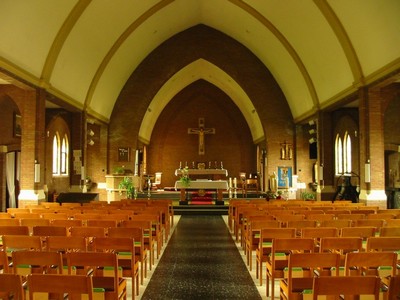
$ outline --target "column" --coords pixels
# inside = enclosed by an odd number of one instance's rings
[[[41,201],[45,201],[45,194],[43,189],[44,179],[44,174],[45,156],[44,152],[45,142],[45,96],[46,92],[42,89],[38,89],[25,92],[23,106],[21,111],[22,117],[21,157],[21,175],[22,173],[20,184],[21,189],[18,199],[18,203],[19,207],[23,207],[27,205],[36,204]],[[40,178],[39,182],[35,182],[35,160],[40,166]]]
[[[359,92],[360,99],[359,108],[360,150],[360,177],[361,189],[359,198],[360,202],[364,202],[368,205],[376,205],[383,209],[387,208],[387,199],[385,191],[385,183],[384,144],[383,112],[382,107],[382,97],[379,90],[369,90],[363,87]],[[365,182],[365,164],[369,161],[370,163],[371,177],[369,182]]]

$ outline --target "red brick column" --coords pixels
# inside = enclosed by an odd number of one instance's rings
[[[45,144],[44,140],[45,118],[45,92],[42,90],[36,90],[34,91],[26,91],[21,112],[22,116],[22,128],[21,151],[21,175],[20,184],[21,188],[18,200],[18,206],[23,207],[27,205],[36,204],[40,201],[45,200],[45,195],[43,189],[44,167],[45,163],[44,158],[44,152]],[[40,166],[40,181],[35,184],[35,160]]]
[[[383,121],[382,96],[379,90],[373,90],[361,89],[359,93],[360,97],[359,111],[360,117],[360,173],[361,185],[360,202],[364,202],[368,205],[375,205],[383,208],[387,208],[387,198],[385,192],[385,179],[384,172],[385,168],[384,161],[384,134]],[[365,164],[369,162],[371,173],[369,184],[365,182]]]

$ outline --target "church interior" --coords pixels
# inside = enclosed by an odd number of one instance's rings
[[[287,9],[285,4],[272,1],[262,4],[252,1],[157,1],[153,4],[124,1],[119,5],[86,1],[69,1],[57,7],[50,1],[3,5],[2,14],[0,99],[3,133],[0,138],[2,154],[1,187],[1,207],[46,200],[64,192],[81,192],[86,186],[102,200],[110,200],[105,177],[122,168],[141,178],[133,180],[141,193],[146,189],[149,177],[151,189],[173,189],[177,177],[174,170],[187,163],[189,167],[223,165],[230,178],[239,180],[241,173],[258,178],[260,191],[270,191],[271,179],[282,168],[291,168],[290,186],[277,182],[288,199],[300,199],[302,192],[312,192],[318,200],[334,200],[344,181],[356,189],[357,201],[385,206],[390,193],[400,187],[398,118],[399,100],[398,2],[387,0],[385,4],[372,1],[358,7],[359,2],[315,1],[293,4]],[[15,184],[7,190],[6,155],[14,155]],[[199,134],[189,134],[190,129],[199,128],[199,120],[214,133],[204,135],[204,151],[199,153]],[[174,17],[182,14],[188,17],[178,20]],[[63,140],[67,151],[61,155]],[[154,182],[156,172],[162,180]]]
[[[5,0],[0,3],[0,212],[6,212],[10,208],[23,208],[48,202],[74,201],[111,203],[128,199],[170,199],[177,207],[209,197],[211,206],[229,206],[231,201],[239,199],[296,201],[329,202],[344,200],[381,209],[400,209],[400,2],[396,0],[351,0],[260,1],[248,0],[135,0],[107,1],[85,0],[55,1],[17,1]],[[128,180],[133,188],[131,195],[122,182]],[[184,174],[191,180],[183,185]]]

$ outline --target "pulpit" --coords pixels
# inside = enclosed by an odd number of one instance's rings
[[[107,175],[105,176],[106,180],[107,202],[113,201],[117,201],[121,199],[126,197],[125,189],[120,189],[119,186],[120,182],[125,178],[123,177],[128,177],[132,178],[133,186],[137,189],[139,189],[139,183],[140,179],[139,176],[131,175]]]

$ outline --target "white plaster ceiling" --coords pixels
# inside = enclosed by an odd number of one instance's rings
[[[321,109],[328,107],[365,85],[400,69],[400,1],[394,0],[155,0],[0,0],[0,68],[45,89],[70,104],[108,122],[115,102],[125,82],[147,55],[167,39],[182,31],[198,24],[204,24],[222,32],[246,46],[270,71],[280,86],[287,100],[295,121],[301,121]],[[251,120],[252,103],[237,83],[226,84],[230,77],[207,62],[201,62],[190,66],[173,77],[160,92],[167,91],[168,97],[162,101],[168,101],[191,81],[184,81],[182,75],[186,72],[197,72],[196,78],[213,78],[212,82],[230,95],[241,110],[248,122],[255,140],[259,135],[260,125],[258,120]],[[154,124],[154,119],[145,118],[144,123]],[[157,95],[150,106],[158,102]],[[141,137],[150,137],[148,132]]]

